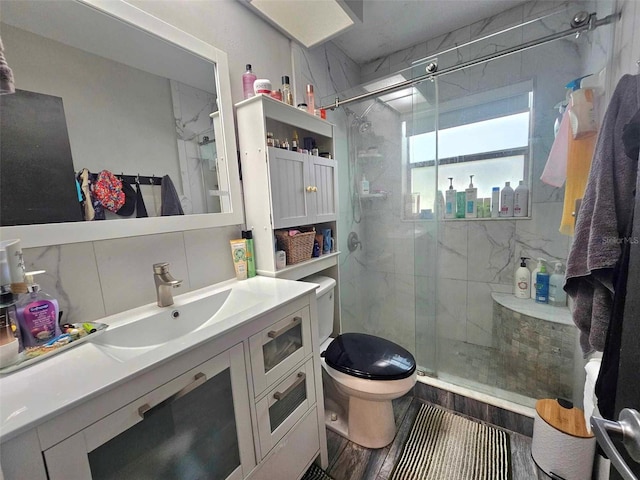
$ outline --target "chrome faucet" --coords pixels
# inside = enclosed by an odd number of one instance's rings
[[[172,289],[178,287],[182,284],[182,280],[177,280],[173,278],[168,269],[170,263],[165,262],[161,263],[157,263],[153,265],[154,275],[154,280],[156,288],[157,298],[157,305],[160,307],[164,307],[172,305],[174,304]]]

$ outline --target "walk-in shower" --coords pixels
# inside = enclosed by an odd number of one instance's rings
[[[422,374],[531,407],[537,398],[581,397],[576,387],[581,369],[575,331],[567,309],[538,308],[533,301],[516,305],[512,300],[514,272],[521,256],[565,262],[571,239],[559,233],[564,191],[539,181],[554,137],[555,104],[565,99],[565,85],[572,80],[601,70],[609,62],[612,28],[606,25],[596,31],[535,43],[552,32],[565,32],[575,12],[575,5],[547,5],[548,11],[532,13],[519,6],[486,22],[456,31],[426,43],[429,56],[383,77],[371,74],[365,83],[338,97],[349,99],[336,110],[346,115],[348,172],[339,181],[348,183],[348,195],[341,195],[341,224],[357,235],[358,247],[341,253],[342,330],[381,335],[413,352]],[[523,180],[530,188],[530,212],[525,218],[442,219],[441,200],[452,176],[454,188],[461,193],[468,187],[471,174],[481,202],[491,197],[492,189]],[[613,12],[613,2],[598,2],[598,19]],[[358,186],[363,175],[369,180],[369,193],[363,194]],[[428,64],[437,63],[437,75],[429,77]],[[390,91],[380,89],[390,83],[403,87]],[[391,58],[409,58],[410,49]],[[506,25],[499,31],[491,31],[492,25]]]

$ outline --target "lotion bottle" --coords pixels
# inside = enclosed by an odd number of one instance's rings
[[[246,64],[246,71],[242,76],[243,90],[244,100],[252,97],[255,95],[254,90],[254,83],[257,78],[255,74],[253,74],[251,64]]]
[[[513,216],[518,217],[526,217],[528,214],[528,205],[529,189],[525,184],[523,180],[521,180],[518,187],[514,190],[514,199]]]
[[[28,286],[28,293],[21,295],[17,305],[17,318],[22,338],[23,347],[32,347],[42,345],[61,334],[58,322],[59,308],[57,300],[40,290],[39,285],[33,282],[33,275],[44,273],[44,271],[34,271],[25,273]]]
[[[537,261],[538,262],[536,266],[531,275],[531,299],[535,300],[536,296],[536,291],[537,273],[539,273],[544,265],[546,261],[546,260],[542,258],[538,258]]]
[[[548,296],[549,304],[562,307],[566,306],[567,298],[566,292],[564,291],[563,287],[565,279],[565,275],[562,269],[562,264],[558,262],[555,265],[553,274],[549,277],[549,294]]]
[[[477,218],[477,188],[474,187],[473,182],[473,176],[475,175],[470,175],[470,181],[469,188],[465,189],[466,199],[465,218]]]
[[[505,186],[502,190],[500,194],[500,217],[513,217],[514,195],[514,191],[509,182],[505,182]]]
[[[456,217],[456,191],[452,185],[453,177],[447,177],[450,181],[450,185],[446,193],[446,198],[445,207],[444,218],[448,219],[452,219]]]
[[[526,261],[529,257],[520,257],[521,259],[520,267],[515,271],[515,277],[514,294],[516,298],[528,299],[530,298],[531,278],[531,274],[529,270],[526,265]]]

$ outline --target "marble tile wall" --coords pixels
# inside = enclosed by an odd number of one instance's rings
[[[338,162],[338,199],[339,208],[337,246],[341,254],[339,259],[340,283],[340,296],[342,331],[364,331],[364,312],[367,307],[367,289],[364,282],[366,245],[361,249],[350,252],[347,247],[347,239],[350,232],[356,233],[361,240],[363,233],[359,207],[355,202],[355,185],[349,173],[353,166],[348,137],[351,133],[349,127],[352,119],[344,109],[327,110],[327,119],[334,124],[335,157]],[[293,76],[292,81],[295,104],[303,102],[306,84],[314,85],[315,100],[318,107],[332,102],[337,93],[350,89],[360,84],[360,67],[330,42],[308,50],[292,42]]]

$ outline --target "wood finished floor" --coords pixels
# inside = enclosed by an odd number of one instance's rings
[[[396,462],[400,457],[404,443],[407,438],[414,420],[422,403],[427,403],[408,395],[393,402],[395,419],[398,426],[398,432],[392,444],[385,448],[373,450],[362,447],[349,441],[327,429],[329,467],[327,472],[334,480],[385,480],[389,478]],[[538,475],[537,469],[531,458],[531,438],[507,430],[510,436],[513,480],[536,480],[549,478],[543,474]]]

